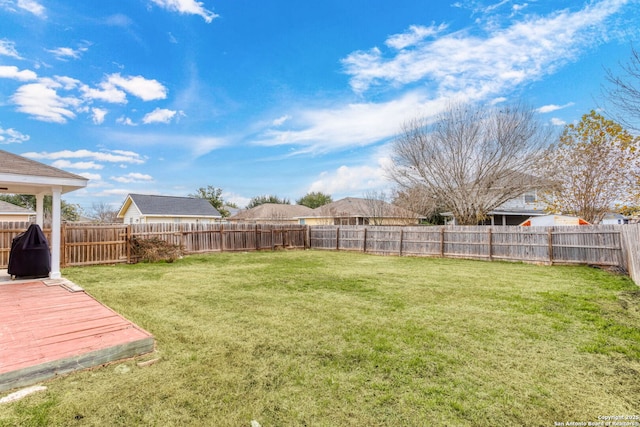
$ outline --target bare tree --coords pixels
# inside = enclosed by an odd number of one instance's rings
[[[640,52],[632,47],[631,59],[626,63],[621,65],[622,71],[622,75],[616,75],[610,69],[606,69],[607,79],[612,86],[604,89],[605,96],[617,110],[617,114],[614,113],[616,121],[628,128],[636,131],[640,131]]]
[[[371,225],[382,225],[384,218],[390,216],[390,205],[386,202],[387,198],[386,194],[382,191],[372,191],[374,190],[365,192],[364,197],[369,223]]]
[[[405,123],[392,145],[392,164],[387,171],[390,177],[403,189],[420,188],[451,211],[457,224],[476,224],[486,218],[489,211],[526,192],[540,187],[541,182],[533,176],[544,148],[551,142],[552,132],[538,121],[533,110],[520,104],[498,108],[456,104],[451,106],[431,121],[424,117],[415,119]]]
[[[91,209],[89,213],[90,217],[95,221],[99,223],[113,223],[117,222],[117,218],[118,210],[114,208],[108,204],[104,202],[96,202],[92,204]]]
[[[440,214],[446,210],[438,199],[424,187],[421,186],[411,187],[412,188],[395,189],[392,199],[394,205],[412,212],[414,212],[431,224],[441,224],[444,220]]]

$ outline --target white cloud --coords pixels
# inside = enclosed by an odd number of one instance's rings
[[[108,75],[107,81],[100,85],[104,88],[118,87],[131,94],[145,101],[165,99],[167,95],[167,89],[155,79],[147,79],[142,76],[127,76],[123,77],[118,73]]]
[[[56,58],[56,59],[65,61],[69,59],[79,59],[82,53],[86,52],[89,49],[86,47],[82,47],[75,49],[68,47],[60,47],[55,49],[47,50],[48,52],[53,54]]]
[[[115,142],[128,141],[130,145],[153,147],[158,147],[162,145],[177,147],[184,149],[189,149],[194,156],[197,157],[204,155],[214,150],[229,145],[229,139],[223,137],[219,137],[204,135],[176,134],[172,134],[164,132],[154,133],[144,132],[146,133],[128,132],[110,132],[105,135],[106,138]]]
[[[204,137],[195,137],[190,140],[190,146],[191,150],[195,156],[201,156],[206,154],[216,149],[226,146],[228,143],[227,139],[223,138],[213,137]]]
[[[30,115],[39,120],[43,121],[59,123],[66,123],[68,119],[75,119],[75,114],[72,110],[80,105],[81,101],[76,98],[59,96],[55,90],[61,85],[57,84],[52,81],[47,82],[33,83],[21,86],[10,99],[18,106],[16,110]]]
[[[414,45],[428,37],[432,37],[443,31],[448,27],[444,24],[437,26],[433,25],[428,27],[416,25],[411,25],[408,31],[404,33],[394,35],[388,38],[385,43],[388,46],[399,50]]]
[[[96,173],[84,172],[80,172],[79,175],[90,180],[95,181],[101,181],[102,179],[101,175]]]
[[[517,21],[510,19],[506,27],[500,28],[493,26],[481,33],[471,29],[448,33],[445,26],[411,27],[406,32],[387,38],[387,44],[394,49],[384,53],[378,48],[355,52],[343,59],[346,73],[351,75],[351,85],[354,91],[363,92],[375,85],[386,85],[390,96],[399,95],[389,101],[352,103],[321,108],[296,110],[294,117],[282,123],[271,121],[271,126],[253,139],[256,144],[271,146],[288,144],[302,146],[302,150],[292,151],[291,155],[312,152],[325,152],[376,143],[395,136],[404,122],[418,116],[432,117],[440,112],[452,101],[499,103],[506,101],[510,91],[517,87],[544,77],[578,56],[580,52],[601,41],[600,37],[611,23],[608,17],[621,10],[624,0],[606,0],[596,3],[591,3],[574,13],[566,9],[543,17],[531,15]],[[432,33],[437,35],[437,39],[429,38]]]
[[[525,3],[521,4],[514,4],[512,7],[513,11],[516,12],[517,12],[526,8],[527,6],[528,8],[528,3]]]
[[[39,160],[80,159],[88,159],[103,162],[120,163],[141,164],[146,161],[137,153],[130,151],[118,150],[106,151],[92,151],[84,149],[72,151],[70,150],[63,150],[56,152],[31,152],[23,154],[26,157]]]
[[[96,197],[103,197],[118,196],[122,196],[123,198],[132,192],[130,189],[109,189],[94,194],[93,196]]]
[[[72,162],[68,160],[57,160],[52,163],[52,166],[62,169],[84,169],[82,170],[90,169],[94,169],[99,170],[104,168],[104,166],[97,163],[93,161],[81,162]]]
[[[203,3],[193,0],[151,0],[155,5],[173,12],[177,12],[183,14],[189,14],[201,16],[207,23],[211,23],[213,19],[220,16],[207,9],[205,9]]]
[[[55,76],[54,79],[55,82],[60,83],[65,90],[71,90],[77,88],[81,83],[79,80],[72,78],[64,76]]]
[[[552,124],[556,126],[562,126],[566,125],[566,123],[565,121],[558,118],[552,118],[551,121]]]
[[[136,123],[133,122],[131,118],[122,116],[116,119],[116,123],[128,126],[137,126]]]
[[[0,127],[0,144],[20,143],[28,141],[31,136],[23,134],[22,133],[12,128],[4,129]]]
[[[503,28],[487,29],[487,37],[473,35],[468,31],[459,31],[441,36],[434,40],[421,41],[419,27],[413,27],[406,33],[389,37],[386,42],[392,46],[407,46],[413,42],[412,49],[404,49],[387,56],[378,48],[352,53],[342,60],[346,73],[351,76],[350,85],[355,92],[363,92],[375,85],[386,83],[399,86],[425,81],[435,84],[437,93],[454,93],[462,91],[481,97],[495,94],[527,81],[536,80],[555,71],[560,66],[573,60],[581,48],[600,42],[600,35],[606,31],[607,19],[619,10],[626,2],[622,0],[606,0],[589,4],[583,9],[575,13],[565,10],[544,17],[532,16]]]
[[[127,92],[145,101],[165,99],[167,95],[167,91],[165,87],[155,79],[147,79],[141,76],[121,76],[118,72],[110,75],[106,76],[105,80],[99,83],[97,87],[93,88],[83,84],[80,89],[84,98],[94,100],[99,100],[105,102],[120,104],[127,104]]]
[[[296,114],[296,121],[291,125],[294,129],[268,129],[255,143],[268,146],[293,144],[309,147],[306,151],[325,152],[356,145],[362,146],[373,143],[392,136],[399,132],[401,124],[408,119],[421,115],[438,113],[446,106],[448,101],[443,99],[430,100],[423,94],[417,91],[408,93],[400,98],[384,103],[364,103],[350,104],[333,109],[308,110]]]
[[[125,92],[111,85],[105,84],[101,84],[99,88],[91,88],[86,85],[82,85],[80,89],[84,98],[106,102],[111,103],[123,104],[127,103],[126,94]]]
[[[38,1],[32,0],[17,0],[17,6],[22,9],[31,13],[41,18],[44,18],[46,10]]]
[[[286,122],[287,121],[291,119],[291,116],[289,115],[285,115],[273,120],[272,125],[275,126],[280,126]]]
[[[173,118],[175,117],[178,112],[173,110],[157,108],[144,116],[142,120],[143,124],[160,123],[170,123]]]
[[[15,42],[10,41],[5,39],[0,39],[0,55],[2,55],[12,57],[18,59],[22,59],[18,53],[15,47]]]
[[[223,199],[227,202],[233,203],[241,208],[246,206],[251,202],[251,198],[242,196],[235,193],[225,192],[223,192],[222,195]]]
[[[379,159],[376,166],[363,165],[359,166],[341,166],[336,170],[332,172],[323,172],[318,179],[311,184],[308,191],[311,192],[321,192],[333,195],[340,194],[363,195],[366,191],[377,190],[381,190],[389,187],[389,181],[386,179],[384,166],[387,161],[386,159]]]
[[[115,177],[112,176],[111,179],[117,182],[122,183],[132,183],[149,182],[153,182],[153,177],[150,175],[133,172],[126,175],[125,176]]]
[[[108,110],[99,108],[93,108],[91,109],[92,115],[92,119],[94,124],[102,124],[104,121],[105,117],[108,112]]]
[[[543,106],[538,108],[537,111],[540,113],[547,113],[552,112],[569,107],[574,105],[574,102],[570,102],[563,105],[559,105],[553,104]]]
[[[15,66],[0,66],[0,78],[8,78],[17,80],[22,81],[31,81],[37,79],[37,74],[30,70],[20,70]]]

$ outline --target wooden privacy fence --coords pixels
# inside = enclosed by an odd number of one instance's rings
[[[188,254],[209,252],[262,250],[279,248],[347,250],[386,255],[426,256],[518,261],[551,264],[591,264],[624,268],[636,283],[640,285],[640,224],[626,225],[558,227],[480,226],[420,226],[402,227],[380,226],[321,226],[246,224],[181,224],[173,223],[121,225],[70,224],[62,225],[61,254],[61,266],[73,266],[135,262],[129,243],[133,238],[143,239],[158,238],[179,246]],[[7,268],[12,238],[28,228],[29,223],[0,222],[0,268]],[[50,229],[44,227],[45,234],[50,238]]]
[[[360,251],[374,254],[449,257],[492,260],[503,260],[553,264],[589,264],[621,267],[629,271],[635,281],[640,277],[638,267],[640,224],[631,225],[532,227],[508,226],[491,227],[485,226],[398,227],[370,226],[314,226],[310,228],[310,248]]]
[[[101,264],[128,263],[135,261],[129,243],[133,238],[142,239],[157,238],[181,247],[185,254],[230,251],[244,251],[285,248],[307,249],[307,230],[306,226],[275,225],[166,223],[125,225],[121,224],[80,224],[68,223],[62,225],[61,236],[61,263],[63,267]],[[12,238],[26,230],[30,224],[25,222],[0,222],[0,268],[7,268]],[[50,240],[50,228],[45,226],[44,231]]]

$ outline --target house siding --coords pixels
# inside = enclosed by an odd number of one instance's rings
[[[132,203],[131,202],[125,213],[124,218],[124,223],[127,224],[133,224],[142,223],[146,221],[141,221],[142,216],[141,213],[137,207]]]
[[[546,205],[538,200],[536,192],[529,192],[517,197],[512,199],[504,203],[499,207],[495,210],[504,211],[530,211],[537,210],[543,213]],[[534,202],[526,202],[528,196],[533,198]]]
[[[22,214],[4,214],[0,213],[0,222],[28,222],[36,215]]]

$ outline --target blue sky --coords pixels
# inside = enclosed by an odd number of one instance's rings
[[[559,129],[601,105],[601,86],[606,83],[605,68],[615,70],[628,60],[640,26],[640,5],[637,0],[562,1],[554,0],[500,1],[334,0],[312,1],[181,0],[0,0],[0,148],[88,177],[88,188],[64,195],[64,199],[89,211],[94,203],[105,202],[119,207],[128,193],[187,195],[208,184],[224,189],[224,198],[243,206],[255,195],[274,194],[294,201],[310,191],[323,191],[336,199],[392,188],[383,171],[389,160],[389,144],[403,123],[418,116],[434,116],[453,99],[492,104],[522,101],[539,110],[541,121]]]

